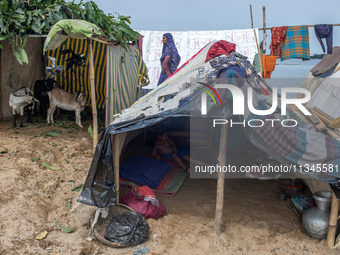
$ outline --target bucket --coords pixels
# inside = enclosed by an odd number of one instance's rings
[[[322,191],[318,191],[313,194],[313,198],[314,198],[319,209],[328,211],[329,210],[331,209],[332,193],[330,192]]]

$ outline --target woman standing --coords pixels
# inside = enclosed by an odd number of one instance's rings
[[[173,39],[173,37],[171,33],[167,33],[163,35],[163,40],[162,38],[163,44],[162,55],[160,60],[162,69],[161,74],[159,78],[158,85],[159,85],[168,78],[171,74],[175,72],[180,62],[181,58],[179,55]]]

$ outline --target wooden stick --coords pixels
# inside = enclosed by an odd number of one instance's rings
[[[252,9],[252,5],[250,5],[250,9],[251,21],[251,26],[254,32],[255,39],[258,53],[259,60],[260,66],[260,76],[263,77],[263,73],[262,60],[262,55],[260,54],[260,50],[257,37],[256,31],[253,27],[253,22]]]
[[[302,217],[301,216],[295,207],[292,203],[288,197],[287,200],[291,206],[294,210],[299,219],[302,220]]]
[[[336,230],[338,218],[339,210],[339,202],[333,191],[331,210],[329,224],[328,232],[327,237],[327,244],[329,248],[333,248],[335,241]]]
[[[222,170],[221,172],[218,172],[217,190],[216,207],[215,222],[216,230],[216,234],[219,236],[221,233],[221,228],[223,211],[224,197],[224,192],[225,174]],[[218,161],[221,167],[225,166],[226,164],[227,145],[227,141],[228,125],[222,125],[221,131],[220,150],[219,154]]]
[[[263,10],[263,52],[265,55],[266,51],[266,36],[267,38],[266,31],[266,23],[265,10],[265,6],[262,6]]]
[[[335,120],[334,119],[334,118],[324,112],[320,109],[318,107],[314,106],[313,109],[321,115],[331,121]]]
[[[253,30],[253,21],[252,10],[252,6],[250,3],[250,9],[251,23],[251,27]]]
[[[327,127],[324,131],[326,134],[332,138],[336,139],[340,137],[340,136],[328,128]]]
[[[321,120],[327,125],[328,125],[333,121],[331,121],[327,118],[320,114],[320,113],[313,109],[314,110],[313,113]]]
[[[112,134],[113,142],[113,160],[114,174],[116,193],[117,203],[119,203],[119,171],[120,161],[119,163],[120,155],[120,136],[121,135],[117,134],[113,137],[113,135]]]
[[[98,137],[97,118],[96,97],[95,93],[95,89],[94,78],[95,80],[94,73],[93,55],[92,50],[92,40],[90,39],[88,39],[88,49],[89,61],[90,75],[91,95],[92,112],[93,118],[93,154],[95,151],[95,149],[98,142]]]

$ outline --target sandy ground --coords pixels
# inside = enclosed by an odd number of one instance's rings
[[[94,241],[88,241],[90,220],[95,208],[76,203],[79,192],[71,192],[74,188],[84,183],[92,158],[92,140],[87,130],[90,121],[83,121],[84,128],[72,128],[73,123],[68,122],[50,126],[36,124],[22,128],[10,129],[11,122],[0,122],[0,153],[8,148],[8,153],[0,154],[0,254],[124,254],[133,254],[133,247],[120,249],[111,248]],[[215,233],[214,223],[216,196],[216,180],[210,179],[187,179],[179,192],[173,198],[158,197],[166,206],[167,214],[158,220],[147,219],[150,229],[150,238],[145,244],[150,250],[150,254],[277,254],[318,254],[340,254],[336,251],[327,248],[326,241],[313,239],[306,235],[299,220],[287,201],[279,201],[278,182],[249,179],[227,179],[225,189],[225,206],[223,217],[222,234],[218,237]],[[64,232],[56,228],[56,220],[63,226],[73,228],[72,234]],[[45,229],[49,233],[44,240],[39,241],[34,238]],[[62,131],[58,137],[43,136],[52,130]],[[43,166],[42,161],[55,168],[59,171],[53,171]],[[30,158],[39,158],[39,160],[32,162]],[[130,191],[124,188],[122,193]],[[54,148],[49,142],[56,144]],[[70,201],[71,209],[67,206]]]

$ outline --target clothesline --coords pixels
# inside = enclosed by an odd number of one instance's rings
[[[273,28],[271,27],[267,27],[269,28],[265,28],[266,30],[270,30]],[[340,24],[331,24],[334,26],[340,26]],[[313,27],[316,25],[307,25],[307,27]],[[258,30],[263,30],[265,29],[263,28],[258,28]]]

